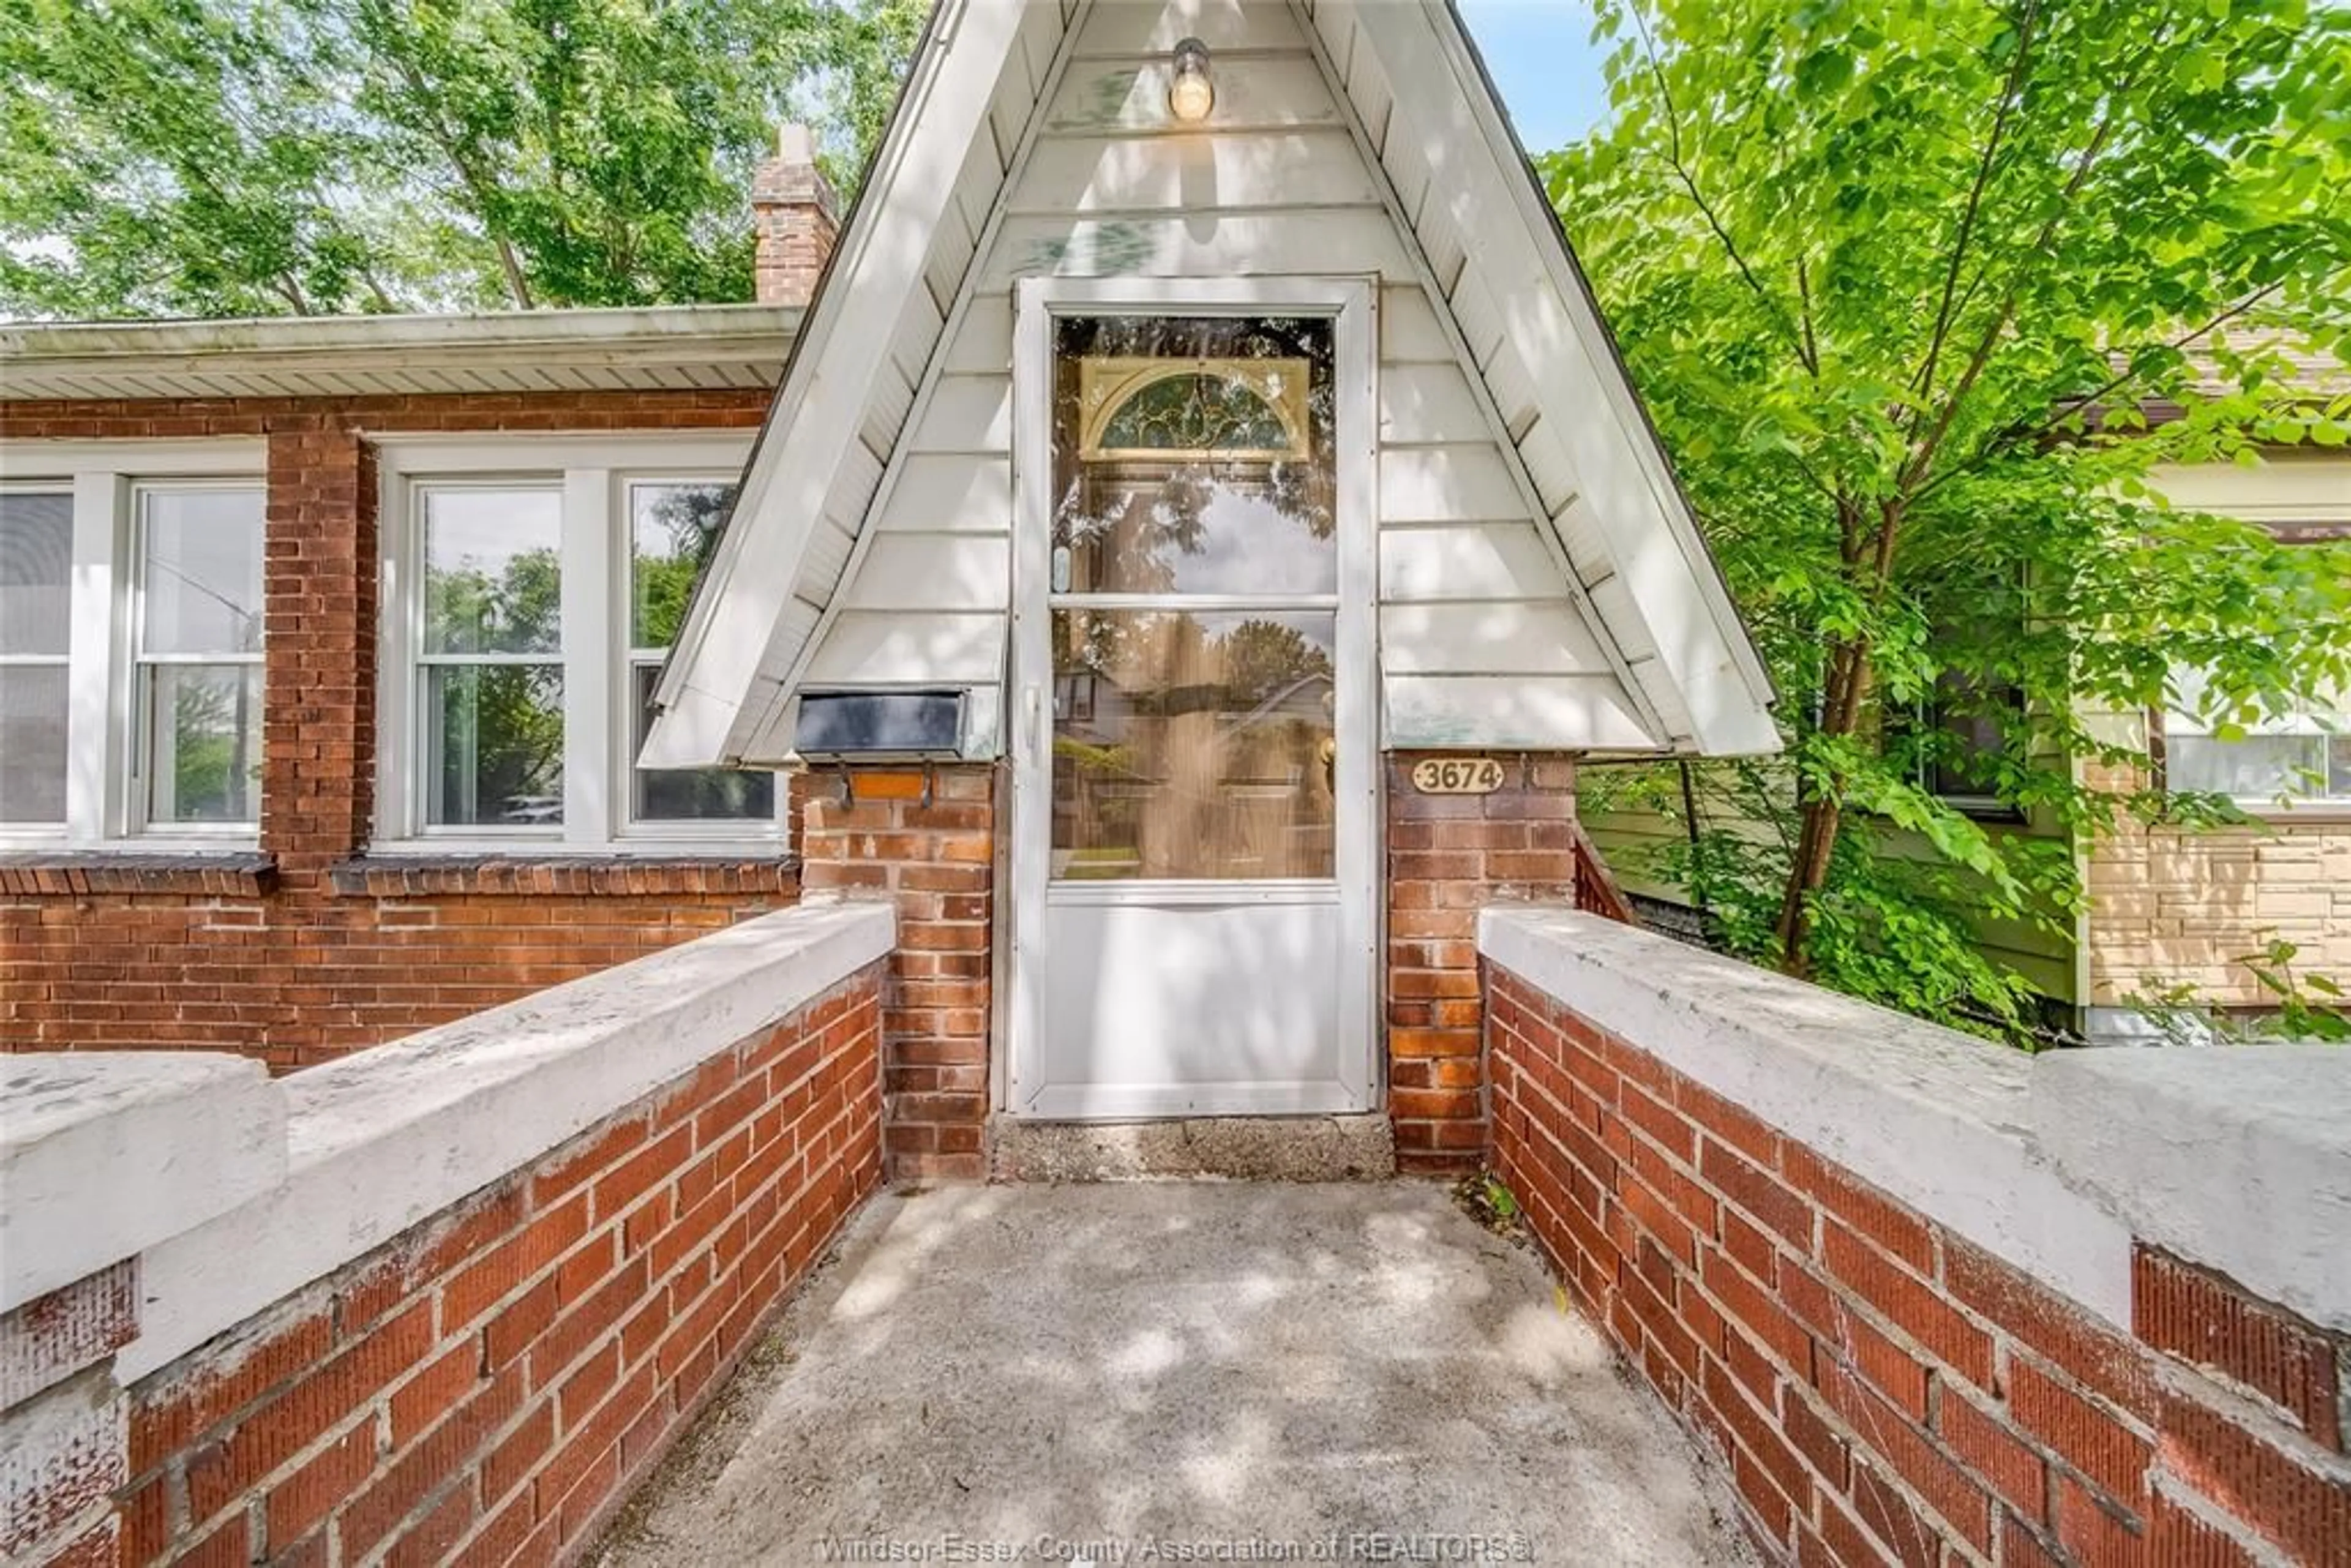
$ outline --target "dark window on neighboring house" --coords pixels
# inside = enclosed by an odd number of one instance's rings
[[[1992,782],[2011,732],[2021,724],[2024,695],[2012,685],[1987,687],[1956,672],[1946,672],[1938,680],[1934,694],[1918,704],[1911,732],[1917,747],[1916,783],[1970,817],[2021,821],[2021,812],[2000,798]]]
[[[1887,742],[1908,749],[1914,785],[1973,818],[2019,821],[2022,814],[1999,795],[2002,755],[2023,742],[2024,693],[2020,685],[1998,679],[1998,672],[1946,666],[1907,712],[1888,714]],[[2024,575],[2021,568],[1987,568],[1946,601],[1928,607],[1928,648],[1999,650],[2028,623],[2030,610]]]

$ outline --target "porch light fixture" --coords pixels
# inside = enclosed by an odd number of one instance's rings
[[[1181,40],[1173,50],[1173,71],[1168,96],[1169,110],[1177,120],[1195,124],[1205,120],[1214,108],[1215,93],[1210,73],[1208,49],[1196,36]]]

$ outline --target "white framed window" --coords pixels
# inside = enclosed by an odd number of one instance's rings
[[[0,832],[63,832],[68,816],[73,522],[72,489],[26,486],[0,489]]]
[[[383,443],[384,645],[377,848],[629,852],[700,848],[771,853],[784,837],[783,794],[768,772],[637,769],[658,670],[727,508],[747,444],[740,437],[613,438],[519,436],[439,442]]]
[[[257,836],[262,763],[264,490],[253,484],[141,484],[133,488],[131,571],[131,678],[129,812],[132,829]]]
[[[2175,791],[2226,794],[2250,811],[2321,810],[2351,812],[2351,691],[2304,705],[2294,713],[2261,718],[2244,725],[2222,726],[2205,715],[2197,698],[2202,685],[2199,672],[2182,669],[2173,673],[2181,703],[2162,719],[2166,787]]]
[[[2227,716],[2229,723],[2207,711],[2204,672],[2190,666],[2173,666],[2174,706],[2161,716],[2165,784],[2170,790],[2227,795],[2248,811],[2351,813],[2351,689],[2317,693],[2289,713],[2245,719],[2240,715]],[[2288,515],[2254,517],[2282,542],[2300,547],[2351,538],[2351,524],[2335,516],[2309,516],[2288,510]]]
[[[432,480],[416,485],[411,501],[417,536],[414,560],[420,594],[415,615],[413,774],[419,795],[418,826],[425,830],[508,828],[528,831],[559,829],[563,822],[565,737],[562,586],[562,491],[559,484],[524,480]]]
[[[149,850],[249,847],[257,839],[262,756],[264,446],[253,439],[201,441],[31,442],[0,444],[0,847]]]

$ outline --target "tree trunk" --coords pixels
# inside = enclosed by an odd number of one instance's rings
[[[1820,788],[1800,785],[1801,826],[1778,924],[1782,971],[1794,977],[1808,979],[1812,967],[1808,947],[1812,916],[1809,900],[1825,885],[1841,825],[1844,779],[1833,776]],[[1850,736],[1857,728],[1870,678],[1869,641],[1865,637],[1834,646],[1824,685],[1823,708],[1817,734],[1832,737]]]
[[[1809,900],[1825,885],[1840,829],[1845,778],[1834,774],[1816,788],[1799,782],[1800,833],[1778,925],[1782,972],[1806,979],[1812,967],[1808,946],[1812,918]],[[1891,582],[1895,550],[1910,500],[1907,488],[1925,476],[1924,459],[1905,474],[1906,492],[1877,503],[1875,528],[1863,532],[1864,504],[1847,496],[1838,499],[1843,563],[1849,580],[1865,592],[1873,615],[1881,606]],[[1844,738],[1857,733],[1871,686],[1873,638],[1866,630],[1831,646],[1817,735]],[[1968,381],[1980,369],[1980,359],[1969,369]]]
[[[1794,978],[1809,978],[1811,967],[1808,947],[1811,916],[1808,899],[1824,884],[1840,825],[1841,803],[1833,797],[1807,799],[1802,807],[1799,841],[1785,892],[1779,926],[1782,970]]]

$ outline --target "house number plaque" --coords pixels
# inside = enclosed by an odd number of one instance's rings
[[[1496,792],[1505,780],[1502,765],[1493,758],[1462,757],[1424,759],[1415,764],[1410,776],[1415,789],[1423,794],[1480,795]]]

